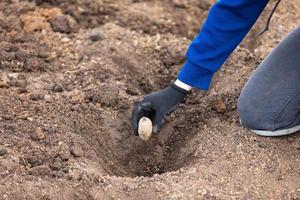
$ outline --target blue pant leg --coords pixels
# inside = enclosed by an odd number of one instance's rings
[[[300,25],[295,30],[288,35],[263,61],[251,77],[242,91],[238,101],[238,110],[242,125],[253,130],[263,130],[274,131],[293,127],[300,124]]]

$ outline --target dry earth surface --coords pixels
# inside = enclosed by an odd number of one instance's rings
[[[256,34],[263,29],[268,15],[275,2],[271,1],[257,24],[215,78],[215,82],[209,92],[194,91],[186,101],[170,118],[164,129],[149,142],[144,142],[132,134],[129,121],[132,105],[146,94],[164,87],[174,80],[185,59],[185,51],[192,38],[196,35],[214,0],[37,0],[33,1],[11,0],[0,0],[0,199],[41,199],[45,200],[66,199],[217,199],[300,199],[300,134],[294,134],[288,137],[272,138],[257,137],[239,124],[236,109],[236,101],[243,86],[253,71],[271,49],[294,28],[300,24],[300,11],[299,0],[283,0],[275,14],[269,31],[257,39]]]

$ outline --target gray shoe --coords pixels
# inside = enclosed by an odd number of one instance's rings
[[[250,130],[252,131],[256,134],[261,136],[274,137],[288,135],[296,132],[300,130],[300,125],[290,128],[274,131],[270,131],[258,130]]]

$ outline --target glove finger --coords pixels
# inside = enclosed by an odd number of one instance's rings
[[[164,116],[158,113],[156,113],[155,116],[154,120],[153,133],[157,134],[161,129],[163,126],[166,120]]]
[[[134,132],[135,135],[138,135],[138,124],[140,119],[145,116],[146,117],[150,116],[153,111],[153,109],[150,102],[141,102],[143,103],[138,103],[134,108],[132,112],[131,122],[132,128]]]

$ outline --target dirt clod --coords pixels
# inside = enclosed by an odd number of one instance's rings
[[[264,142],[259,142],[258,145],[260,148],[267,148],[269,146]]]
[[[49,175],[51,171],[49,167],[45,165],[41,165],[43,166],[38,166],[34,167],[29,170],[29,174],[35,176],[45,176]]]
[[[95,104],[99,103],[101,106],[108,107],[112,107],[119,103],[119,89],[115,87],[111,88],[111,87],[109,88],[105,85],[104,85],[100,87],[100,89],[93,91],[89,92],[86,96],[86,99]]]
[[[83,156],[83,152],[82,148],[79,148],[81,147],[77,145],[73,145],[71,148],[71,154],[75,157],[82,157]]]
[[[0,88],[4,88],[8,87],[8,84],[6,80],[0,79]]]
[[[43,140],[45,137],[46,136],[44,130],[42,128],[38,127],[34,130],[36,131],[33,131],[31,137],[32,139],[37,141],[39,140]]]
[[[226,106],[222,98],[219,97],[214,101],[213,108],[217,113],[225,113],[226,111]]]
[[[57,92],[58,93],[63,92],[63,86],[60,84],[57,83],[53,85],[52,90],[53,92]]]
[[[48,30],[50,29],[50,25],[49,24],[44,17],[38,16],[27,15],[23,16],[21,20],[23,24],[23,28],[25,32],[31,32],[44,30]]]
[[[71,155],[71,151],[70,153],[69,146],[67,144],[63,143],[60,145],[59,157],[64,161],[70,160],[69,159]]]
[[[31,167],[34,167],[39,166],[43,164],[43,161],[39,158],[37,156],[33,156],[29,158],[28,161],[30,163]]]
[[[71,33],[76,31],[77,24],[76,23],[76,22],[71,16],[67,15],[60,15],[55,17],[51,20],[51,24],[53,31],[57,32],[66,33]]]
[[[42,100],[44,97],[44,95],[43,94],[35,93],[30,95],[30,99],[34,101]],[[26,93],[26,90],[25,91]]]
[[[136,89],[129,87],[127,87],[126,92],[128,94],[134,96],[138,95],[139,93]]]

